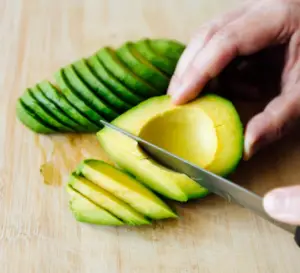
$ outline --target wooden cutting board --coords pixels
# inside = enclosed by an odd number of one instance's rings
[[[65,178],[81,159],[89,157],[108,159],[93,135],[87,136],[38,136],[24,127],[16,120],[14,107],[17,98],[23,91],[25,87],[50,76],[56,69],[78,58],[88,55],[107,44],[118,45],[126,40],[144,37],[161,37],[174,38],[186,42],[200,24],[237,4],[239,0],[198,0],[167,0],[163,1],[119,0],[68,0],[1,0],[0,5],[0,50],[1,54],[0,71],[0,129],[0,256],[1,272],[18,273],[50,272],[61,273],[71,272],[90,273],[116,273],[155,272],[159,273],[208,272],[221,273],[225,272],[297,273],[300,267],[299,251],[289,234],[275,227],[249,212],[233,204],[228,204],[214,196],[180,206],[181,220],[160,222],[150,227],[136,228],[97,228],[75,222],[68,209],[68,197],[64,190]],[[300,183],[300,133],[296,133],[260,153],[249,162],[241,164],[233,179],[258,193],[262,194],[276,186]]]

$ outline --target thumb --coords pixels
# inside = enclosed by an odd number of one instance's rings
[[[299,225],[300,223],[300,186],[290,186],[288,187],[275,189],[266,194],[263,201],[264,208],[269,215],[273,218],[286,223],[290,224]]]

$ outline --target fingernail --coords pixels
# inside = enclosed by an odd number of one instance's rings
[[[299,211],[300,203],[300,187],[286,187],[288,188],[278,189],[274,190],[268,193],[264,198],[263,204],[266,211],[270,216],[277,220],[289,223],[300,223],[300,209]]]

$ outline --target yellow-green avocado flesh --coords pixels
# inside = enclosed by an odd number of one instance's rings
[[[116,118],[112,123],[113,124],[145,139],[189,161],[218,175],[225,176],[232,172],[242,157],[243,147],[243,127],[238,114],[233,104],[228,100],[213,94],[206,94],[189,103],[179,106],[172,103],[170,97],[166,95],[150,98]],[[140,147],[137,142],[109,128],[105,127],[97,133],[98,139],[105,150],[120,167],[129,172],[151,189],[168,198],[179,201],[186,201],[193,198],[205,197],[209,191],[204,188],[184,174],[178,173],[166,168],[149,157]]]

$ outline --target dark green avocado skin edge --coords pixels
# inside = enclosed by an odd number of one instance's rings
[[[176,64],[185,47],[179,41],[165,39],[145,39],[134,41],[127,41],[115,49],[109,46],[103,47],[90,56],[79,59],[59,69],[54,74],[54,82],[43,80],[25,89],[30,91],[30,100],[25,92],[19,97],[15,107],[17,119],[29,129],[37,133],[45,134],[60,133],[93,133],[103,128],[100,119],[111,121],[138,104],[151,97],[161,95],[165,93]],[[119,53],[125,50],[125,56]]]

